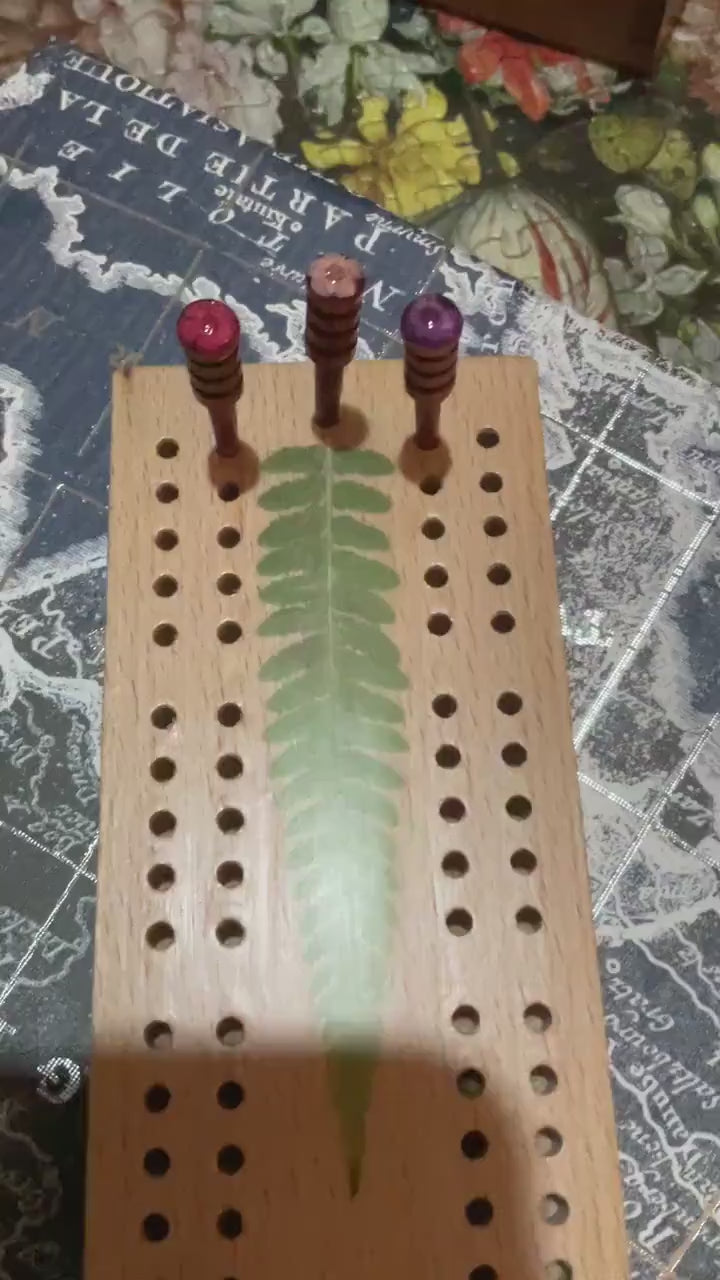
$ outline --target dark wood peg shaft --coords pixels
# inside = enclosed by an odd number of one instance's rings
[[[218,300],[202,299],[191,302],[183,310],[177,322],[177,336],[186,356],[191,385],[195,397],[208,410],[214,434],[217,453],[223,456],[231,456],[238,452],[239,442],[237,427],[236,404],[243,391],[243,373],[239,355],[240,325],[236,315],[226,304]]]
[[[404,366],[406,390],[415,402],[415,442],[420,449],[431,449],[437,447],[439,440],[440,412],[442,403],[452,391],[456,377],[459,340],[462,332],[463,320],[461,313],[452,301],[439,294],[422,294],[407,305],[401,319],[401,332],[404,342]]]
[[[356,261],[336,253],[318,257],[312,264],[306,276],[307,294],[306,345],[309,357],[315,365],[315,423],[321,427],[332,427],[339,419],[344,367],[352,360],[356,350],[364,281],[362,269]]]

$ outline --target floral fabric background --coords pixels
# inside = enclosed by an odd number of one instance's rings
[[[450,16],[384,0],[0,0],[0,71],[6,75],[50,36],[69,39],[314,167],[401,216],[430,228],[454,246],[489,262],[592,318],[631,335],[669,358],[720,382],[720,0],[691,0],[666,38],[657,73],[650,82],[623,78],[614,70]]]

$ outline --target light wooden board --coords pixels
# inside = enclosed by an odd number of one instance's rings
[[[257,634],[271,610],[258,594],[272,579],[258,573],[263,532],[279,516],[261,505],[272,486],[298,477],[257,475],[250,452],[263,459],[282,446],[313,444],[311,366],[250,366],[240,414],[246,449],[239,463],[209,460],[210,431],[182,369],[137,369],[114,384],[110,563],[87,1217],[86,1280],[244,1280],[395,1277],[399,1280],[621,1280],[627,1273],[619,1175],[560,627],[534,364],[522,358],[461,360],[456,390],[443,411],[443,453],[419,455],[407,441],[413,418],[399,362],[354,363],[345,381],[346,416],[333,441],[377,450],[397,464],[389,475],[356,478],[392,502],[389,512],[358,516],[388,536],[391,549],[372,556],[397,570],[400,584],[382,594],[396,619],[377,628],[397,642],[408,688],[385,691],[403,715],[408,750],[387,758],[405,783],[390,796],[400,818],[387,832],[395,888],[361,920],[355,993],[343,950],[376,865],[351,862],[361,819],[350,810],[321,892],[310,893],[288,870],[290,844],[269,771],[272,682],[258,678],[261,665],[294,639]],[[348,996],[349,1020],[361,1018],[374,947],[385,986],[379,1014],[382,1026],[361,1162],[353,1173],[329,1083],[314,957],[304,956],[302,938],[311,931],[325,952],[337,934],[338,958],[321,956],[320,1000]],[[326,501],[345,454],[322,455]],[[219,1042],[218,1025],[233,1017],[243,1027],[235,1046]],[[237,726],[219,724],[217,710],[230,702],[243,708]],[[230,754],[242,760],[240,776],[220,777],[217,761]],[[174,830],[156,835],[149,829],[159,812],[173,814]],[[221,831],[218,813],[240,811],[242,829]],[[236,642],[221,643],[217,629],[229,621],[243,630]],[[153,725],[153,710],[167,705],[176,717],[166,728]],[[177,628],[172,645],[155,644],[158,626]],[[218,531],[240,530],[238,546],[219,546]],[[164,574],[178,584],[169,597],[152,589]],[[444,635],[428,628],[434,614],[452,622]],[[507,565],[510,581],[492,582],[488,570]],[[338,815],[338,788],[328,788],[328,811]],[[157,534],[170,530],[178,542],[164,550]],[[237,479],[248,491],[224,501]],[[506,715],[508,692],[523,706]]]

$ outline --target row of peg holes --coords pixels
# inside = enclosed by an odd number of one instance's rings
[[[229,1015],[215,1025],[216,1040],[225,1048],[235,1049],[244,1041],[245,1027],[239,1019]],[[166,1021],[154,1020],[143,1029],[146,1048],[155,1051],[172,1049],[173,1029]],[[172,864],[156,861],[147,873],[148,887],[157,894],[169,891],[177,880]],[[175,943],[175,932],[169,921],[158,921],[147,929],[144,941],[152,950],[166,950]],[[224,918],[217,925],[214,936],[222,947],[240,946],[245,937],[245,929],[238,919]],[[216,1155],[218,1173],[234,1176],[244,1165],[244,1153],[236,1144],[225,1144]],[[161,1178],[170,1170],[171,1158],[163,1147],[153,1147],[144,1152],[143,1167],[149,1178]],[[146,1240],[155,1244],[168,1238],[171,1226],[165,1214],[149,1213],[142,1221],[142,1234]],[[216,1225],[220,1237],[233,1240],[243,1233],[242,1216],[237,1209],[225,1206],[218,1215]],[[216,868],[216,880],[223,888],[234,889],[242,884],[244,873],[241,863],[226,859]],[[151,834],[157,838],[170,837],[176,828],[176,816],[168,809],[157,809],[148,820]],[[217,1103],[224,1110],[236,1110],[245,1096],[240,1084],[228,1079],[217,1090]],[[241,810],[227,805],[215,815],[218,829],[228,836],[237,833],[245,823]],[[171,1102],[171,1092],[163,1083],[150,1086],[145,1095],[145,1109],[155,1114],[166,1110]],[[154,781],[164,785],[176,776],[176,763],[170,756],[160,755],[152,760],[149,771]],[[215,765],[218,775],[228,781],[242,776],[243,762],[237,754],[229,752],[220,755]],[[166,732],[177,723],[177,712],[170,704],[160,704],[150,713],[153,728]],[[178,592],[178,580],[172,573],[161,573],[153,583],[154,594],[166,599]],[[238,704],[227,702],[218,708],[217,719],[221,725],[230,729],[239,723],[242,713]],[[215,583],[219,594],[233,596],[242,588],[240,578],[233,572],[222,572]],[[164,553],[176,549],[179,539],[176,530],[165,526],[157,531],[154,544]],[[178,634],[174,625],[161,622],[153,631],[153,642],[162,646],[172,645]],[[220,643],[234,643],[242,634],[239,624],[225,619],[216,630]],[[227,524],[217,534],[218,545],[230,550],[240,543],[240,530]],[[179,498],[177,485],[165,482],[155,488],[158,502],[169,505]],[[156,452],[162,459],[174,458],[178,452],[177,441],[165,437],[157,443]],[[217,491],[224,502],[239,497],[239,487],[229,482]]]
[[[451,1014],[451,1023],[456,1033],[470,1037],[480,1029],[479,1011],[471,1004],[461,1004]],[[465,1204],[465,1219],[471,1227],[488,1227],[494,1215],[493,1203],[486,1197],[475,1197]],[[570,1214],[566,1199],[550,1193],[541,1199],[540,1215],[548,1225],[562,1225]],[[477,1068],[465,1068],[455,1078],[460,1095],[475,1100],[484,1093],[486,1080]],[[556,1129],[545,1125],[535,1134],[535,1149],[540,1158],[552,1158],[562,1150],[563,1138]],[[479,1129],[465,1131],[460,1141],[461,1155],[470,1160],[484,1159],[489,1149],[487,1138]],[[542,1034],[551,1026],[552,1016],[548,1006],[534,1002],[524,1010],[524,1024],[530,1032]],[[545,1063],[531,1069],[529,1081],[534,1092],[547,1096],[558,1087],[557,1074]],[[471,868],[465,852],[455,849],[445,854],[440,865],[445,876],[461,880]],[[448,912],[445,923],[450,933],[461,938],[473,929],[473,916],[465,908],[457,907]],[[525,933],[536,933],[543,928],[542,916],[536,908],[528,904],[516,912],[516,926]],[[510,865],[518,875],[531,876],[537,866],[537,856],[527,848],[518,848],[511,854]],[[527,761],[527,750],[520,741],[510,741],[502,747],[501,758],[508,768],[519,768]],[[530,798],[516,793],[505,802],[507,816],[523,822],[533,813]],[[465,816],[465,803],[455,796],[442,800],[438,813],[446,822],[458,822]],[[443,743],[434,756],[440,769],[453,769],[461,763],[461,753],[455,744]],[[523,707],[522,697],[514,691],[503,691],[496,700],[497,709],[506,717],[517,715]],[[439,694],[432,700],[434,715],[449,721],[457,711],[457,701],[452,694]],[[501,609],[491,615],[491,628],[501,635],[514,631],[516,619],[508,609]],[[444,565],[435,562],[425,571],[424,580],[431,589],[442,589],[450,577]],[[513,578],[509,565],[497,560],[487,570],[488,581],[494,586],[505,586]],[[445,635],[452,629],[452,620],[447,613],[430,613],[427,629],[434,635]],[[501,515],[490,515],[484,519],[484,530],[489,539],[501,538],[507,531],[507,522]],[[430,516],[421,524],[424,537],[438,542],[446,532],[444,522],[436,516]],[[572,1268],[565,1261],[555,1260],[545,1266],[547,1280],[571,1280]],[[485,471],[478,484],[485,493],[494,494],[503,490],[503,477],[496,471]],[[498,1280],[496,1269],[484,1263],[472,1269],[467,1280]],[[499,442],[499,434],[489,427],[478,434],[477,441],[482,449],[494,448]],[[419,486],[424,493],[434,495],[443,487],[440,477],[427,477]]]
[[[218,1172],[229,1177],[238,1173],[244,1164],[244,1155],[241,1148],[235,1144],[225,1144],[217,1151],[216,1166]],[[148,1149],[143,1156],[143,1169],[150,1179],[160,1179],[167,1174],[171,1166],[171,1158],[164,1148],[157,1146]],[[149,1243],[159,1243],[168,1238],[171,1229],[169,1219],[163,1214],[154,1212],[146,1215],[142,1222],[142,1234]],[[163,1083],[155,1083],[146,1090],[144,1097],[145,1110],[152,1115],[164,1113],[172,1104],[171,1090]],[[226,1207],[217,1215],[216,1226],[219,1235],[226,1239],[235,1239],[242,1234],[243,1225],[241,1213],[232,1207]],[[236,1111],[244,1100],[244,1090],[236,1080],[225,1080],[217,1089],[216,1100],[219,1107],[227,1111]]]

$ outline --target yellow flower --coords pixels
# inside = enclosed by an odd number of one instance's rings
[[[424,94],[407,94],[393,137],[387,122],[389,103],[385,97],[363,98],[361,115],[357,125],[359,138],[335,138],[327,132],[319,134],[315,140],[302,142],[302,150],[308,163],[321,170],[344,166],[351,170],[340,179],[349,190],[373,200],[391,212],[406,217],[414,217],[451,201],[467,186],[480,182],[481,166],[466,123],[461,116],[447,121],[447,99],[436,86],[430,85]]]

